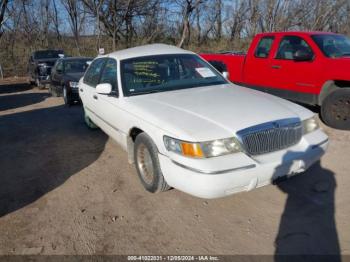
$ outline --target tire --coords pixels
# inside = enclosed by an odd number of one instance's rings
[[[57,87],[54,86],[50,84],[49,89],[50,94],[54,97],[58,97],[60,96],[58,91]]]
[[[158,156],[158,151],[156,146],[150,137],[144,133],[140,133],[136,138],[134,145],[134,159],[137,173],[142,184],[146,190],[153,193],[157,193],[166,191],[170,189],[170,186],[166,182],[163,176],[160,166]]]
[[[35,80],[35,84],[38,88],[40,90],[44,89],[45,86],[42,84],[41,83],[39,79],[40,78],[36,78]]]
[[[84,119],[85,123],[89,129],[98,129],[98,127],[89,117],[86,112],[85,107],[84,110]]]
[[[334,128],[346,130],[350,130],[350,88],[341,88],[329,94],[324,100],[321,106],[321,117],[324,122],[329,126]]]
[[[71,106],[73,103],[74,102],[70,96],[67,91],[67,89],[64,85],[63,90],[63,97],[65,105]]]

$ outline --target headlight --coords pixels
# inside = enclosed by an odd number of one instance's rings
[[[303,128],[303,134],[307,134],[316,130],[320,128],[319,127],[318,121],[316,117],[316,115],[315,115],[311,118],[307,119],[302,122]]]
[[[74,88],[78,88],[78,84],[80,83],[77,82],[69,82],[70,87]]]
[[[39,63],[38,66],[41,67],[47,67],[47,64],[45,63]]]
[[[221,139],[207,142],[195,143],[187,142],[176,139],[170,137],[164,136],[164,143],[167,150],[174,152],[187,157],[202,158],[206,158],[224,155],[232,153],[240,152],[240,145],[236,139],[234,138]]]

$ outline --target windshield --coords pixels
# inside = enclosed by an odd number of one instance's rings
[[[69,60],[65,61],[65,72],[68,73],[81,73],[85,72],[88,66],[87,62],[93,60],[91,59],[80,59],[78,60]]]
[[[312,38],[316,43],[323,53],[328,57],[334,58],[339,57],[350,56],[350,39],[342,35],[323,34],[321,35],[313,35]]]
[[[187,54],[177,54],[175,55],[163,55],[151,56],[129,59],[121,61],[121,76],[124,95],[128,96],[174,90],[204,86],[223,84],[228,82],[208,64],[195,55]]]
[[[61,50],[46,50],[44,51],[39,51],[35,52],[34,57],[36,59],[44,59],[59,58],[59,54],[63,54],[63,51]]]

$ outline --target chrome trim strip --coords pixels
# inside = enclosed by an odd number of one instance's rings
[[[255,166],[257,165],[253,164],[236,168],[229,169],[218,171],[208,171],[200,170],[195,168],[189,167],[185,165],[179,163],[173,160],[171,160],[173,163],[185,169],[187,169],[194,172],[199,173],[213,175],[222,174],[236,171],[250,169],[257,167]]]
[[[103,119],[95,113],[90,109],[88,107],[84,107],[95,116],[108,125],[116,131],[120,132],[120,129],[116,128],[116,127]]]
[[[330,140],[328,138],[323,141],[319,143],[312,146],[312,149],[314,149],[324,144]]]

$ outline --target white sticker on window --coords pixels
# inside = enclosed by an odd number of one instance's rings
[[[216,76],[210,69],[205,67],[200,67],[202,68],[197,68],[195,69],[201,76],[205,78],[214,77]]]

